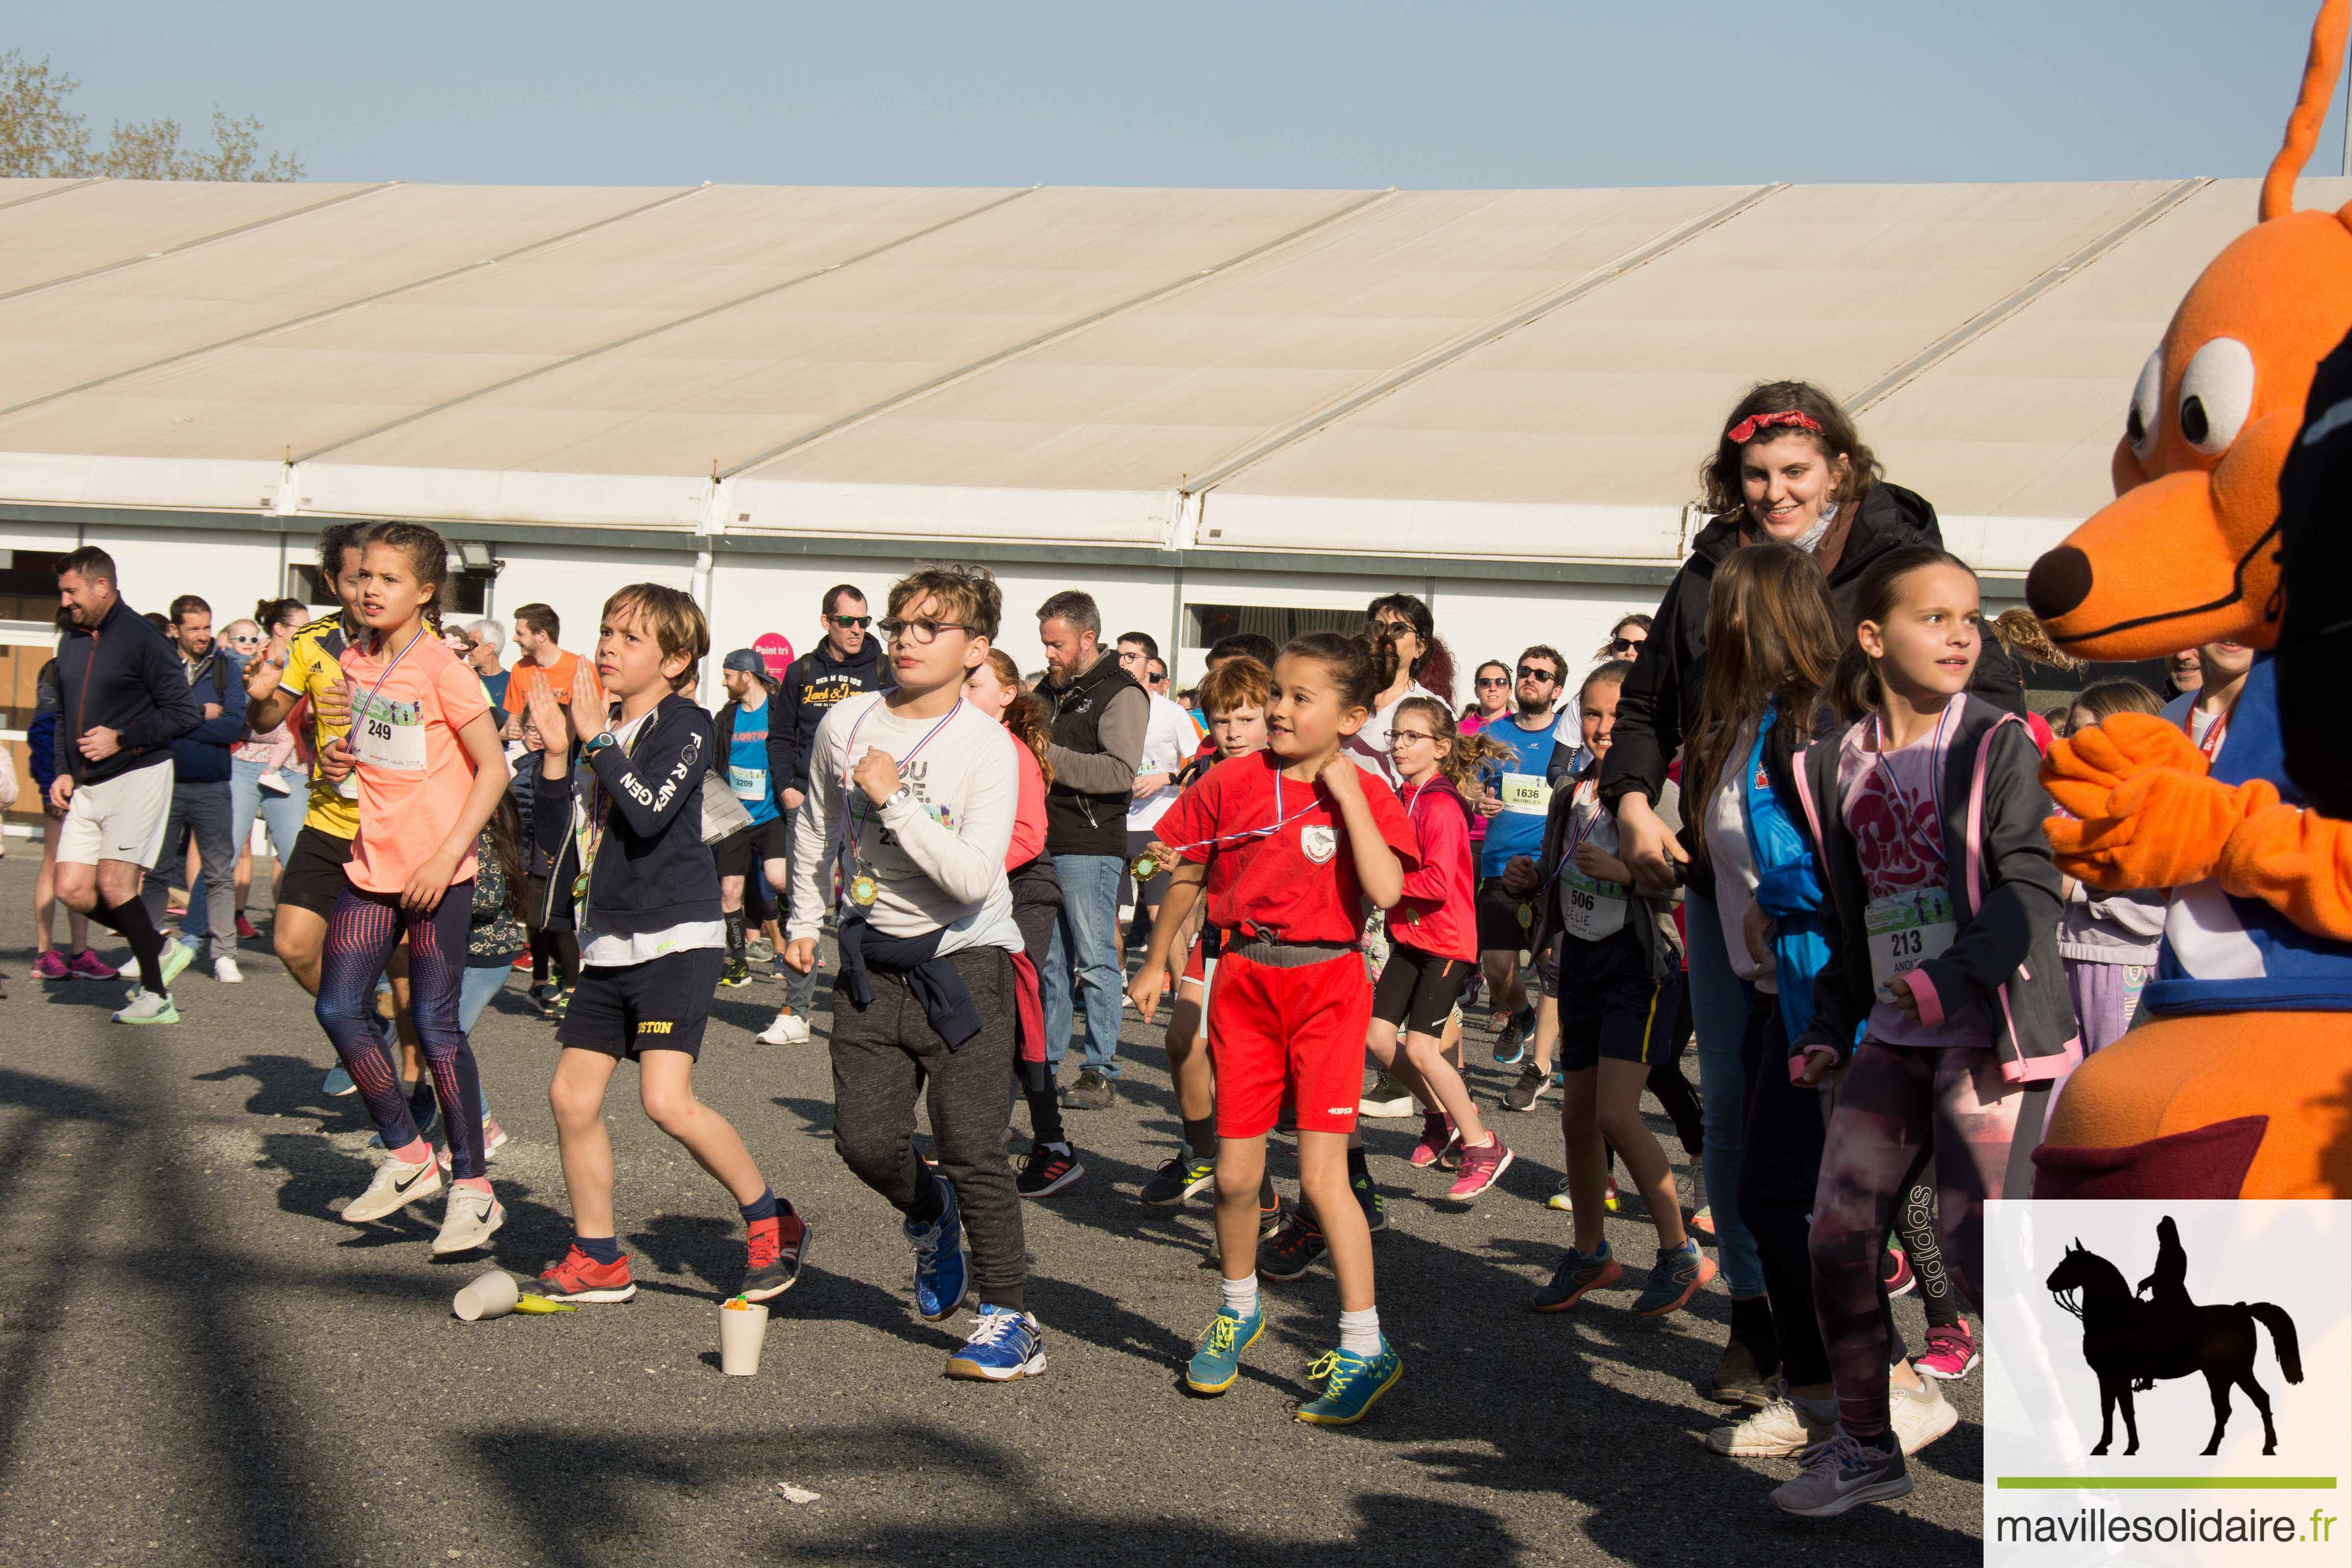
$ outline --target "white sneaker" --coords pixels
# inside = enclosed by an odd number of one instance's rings
[[[758,1037],[760,1043],[780,1046],[807,1044],[811,1038],[811,1030],[808,1020],[783,1007],[769,1027]]]
[[[241,984],[245,978],[238,964],[233,957],[224,955],[215,960],[214,965],[214,975],[218,984]]]
[[[174,1024],[181,1022],[175,1005],[170,996],[133,986],[127,1005],[112,1014],[113,1020],[119,1023],[137,1025]]]
[[[1716,1427],[1702,1439],[1712,1452],[1737,1457],[1785,1457],[1794,1455],[1835,1435],[1835,1416],[1818,1416],[1782,1394],[1736,1425]]]
[[[411,1203],[442,1190],[442,1181],[436,1163],[430,1159],[413,1164],[388,1157],[378,1167],[367,1189],[346,1206],[341,1217],[350,1222],[360,1223],[384,1218]]]
[[[467,1187],[453,1188],[446,1201],[444,1222],[430,1249],[436,1256],[463,1252],[481,1247],[505,1223],[506,1212],[492,1195]]]
[[[1891,1425],[1906,1456],[1916,1453],[1951,1430],[1959,1421],[1956,1407],[1943,1397],[1934,1381],[1926,1383],[1916,1392],[1890,1381],[1889,1400]]]

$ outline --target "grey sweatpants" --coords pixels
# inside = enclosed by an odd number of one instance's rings
[[[830,1050],[834,1066],[836,1150],[852,1172],[903,1214],[912,1209],[922,1188],[920,1161],[913,1147],[915,1096],[925,1094],[940,1176],[953,1184],[967,1238],[972,1294],[980,1302],[1022,1310],[1026,1261],[1020,1201],[1002,1140],[1016,1037],[1015,982],[1010,958],[1001,948],[964,949],[945,960],[967,984],[983,1024],[979,1033],[951,1052],[932,1027],[905,978],[870,971],[875,1000],[860,1010],[836,991]]]

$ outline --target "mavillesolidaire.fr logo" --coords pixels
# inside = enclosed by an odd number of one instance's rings
[[[2074,1202],[2007,1200],[1986,1206],[1986,1559],[1989,1563],[2132,1564],[2352,1562],[2352,1204],[2338,1202]]]

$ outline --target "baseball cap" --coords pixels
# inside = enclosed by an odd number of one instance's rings
[[[751,648],[742,647],[731,651],[726,655],[722,663],[722,669],[753,675],[772,688],[777,684],[768,672],[767,665],[763,657]]]

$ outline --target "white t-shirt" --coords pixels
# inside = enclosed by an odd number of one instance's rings
[[[832,893],[818,881],[829,878],[846,805],[854,830],[853,877],[861,869],[877,878],[879,894],[865,912],[874,931],[906,938],[944,929],[940,955],[982,945],[1024,952],[1003,867],[1018,808],[1021,769],[1008,729],[962,700],[944,719],[908,719],[894,715],[883,693],[861,693],[828,710],[814,738],[808,794],[793,822],[793,860],[787,940],[815,937]],[[848,778],[857,760],[875,749],[892,756],[911,795],[877,808]]]
[[[1404,700],[1416,696],[1437,700],[1434,692],[1414,681],[1394,700],[1375,710],[1355,735],[1343,742],[1349,755],[1366,772],[1385,781],[1392,789],[1399,788],[1402,781],[1392,757],[1392,733],[1397,711]]]
[[[1714,870],[1714,895],[1730,962],[1736,974],[1765,993],[1776,994],[1775,961],[1769,949],[1760,964],[1750,956],[1744,928],[1759,879],[1747,830],[1743,799],[1745,762],[1753,750],[1755,731],[1753,722],[1746,725],[1724,761],[1723,774],[1708,791],[1703,821],[1705,839]]]
[[[1174,774],[1197,747],[1199,735],[1186,711],[1171,700],[1157,693],[1148,693],[1150,703],[1144,743],[1138,772]],[[1179,792],[1172,786],[1172,780],[1147,800],[1130,802],[1126,823],[1129,832],[1151,829],[1172,805]]]
[[[724,921],[689,921],[656,931],[625,934],[603,930],[593,902],[583,915],[578,932],[580,961],[583,966],[618,967],[640,964],[674,952],[725,946]],[[602,785],[590,770],[591,790],[588,800],[574,796],[573,828],[575,842],[583,842],[590,823],[588,801],[602,794]],[[617,742],[625,749],[631,745],[657,709],[613,730]]]

